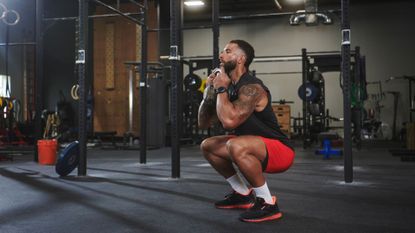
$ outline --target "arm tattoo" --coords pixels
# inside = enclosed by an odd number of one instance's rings
[[[241,94],[247,96],[254,96],[258,95],[257,87],[256,87],[252,85],[248,85],[241,88]]]
[[[204,94],[204,98],[200,105],[198,115],[198,120],[199,128],[203,129],[208,128],[209,128],[213,121],[217,118],[216,109],[216,95],[214,91],[213,86],[210,86],[205,89]]]
[[[216,95],[214,90],[213,85],[209,86],[204,90],[203,96],[203,100],[210,102],[212,102],[216,103]]]
[[[243,122],[244,121],[252,114],[256,107],[256,105],[260,98],[263,93],[263,90],[259,85],[255,84],[251,84],[244,86],[239,90],[239,94],[238,98],[234,103],[235,108],[237,109],[238,115],[239,120]]]

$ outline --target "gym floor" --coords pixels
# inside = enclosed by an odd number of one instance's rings
[[[148,163],[144,165],[139,164],[139,151],[115,151],[92,149],[88,151],[88,176],[78,178],[76,170],[67,177],[61,178],[54,172],[54,166],[39,165],[33,162],[30,155],[16,156],[14,161],[0,161],[0,233],[28,232],[32,233],[81,232],[193,232],[348,232],[415,232],[415,162],[401,162],[399,158],[391,156],[385,146],[372,145],[359,151],[354,150],[354,182],[350,184],[344,183],[343,172],[343,158],[336,157],[326,160],[309,150],[304,150],[300,147],[296,148],[297,157],[291,169],[281,174],[267,174],[268,185],[273,193],[277,195],[280,208],[284,215],[282,219],[258,224],[239,222],[238,217],[241,210],[224,210],[214,209],[213,202],[222,198],[231,190],[227,184],[204,160],[197,146],[181,147],[181,179],[171,179],[171,167],[170,148],[166,148],[148,151]]]

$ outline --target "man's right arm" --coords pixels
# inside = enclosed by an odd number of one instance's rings
[[[212,84],[205,88],[204,95],[203,94],[204,97],[200,105],[198,113],[198,125],[200,129],[206,129],[210,127],[214,121],[217,121],[216,106],[216,95]]]

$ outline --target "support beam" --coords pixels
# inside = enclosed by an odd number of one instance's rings
[[[45,18],[42,20],[46,21],[65,21],[76,20],[79,18],[75,16],[73,17],[63,17]],[[121,15],[119,14],[99,14],[97,15],[91,15],[87,17],[90,19],[104,18],[113,17],[118,17]],[[124,15],[129,16],[138,16],[143,14],[142,12],[138,13],[134,13],[126,12],[128,13],[123,13]]]
[[[140,81],[140,116],[141,114],[140,123],[140,164],[146,164],[147,140],[147,130],[146,132],[147,126],[147,38],[147,12],[145,9],[143,16],[143,24],[141,27],[141,58]],[[147,10],[147,0],[144,0],[145,7]]]
[[[412,115],[413,114],[415,110],[415,106],[413,106],[414,103],[412,102],[415,102],[415,99],[411,99],[414,98],[412,95],[413,88],[412,90],[413,81],[415,84],[415,77],[412,77],[406,76],[407,80],[408,78],[409,92],[409,122],[413,122],[413,118]]]
[[[182,114],[181,110],[182,82],[182,65],[179,57],[182,55],[182,33],[181,29],[182,25],[182,0],[170,0],[170,33],[171,31],[170,40],[170,50],[171,70],[171,109],[170,113],[171,125],[171,134],[172,156],[172,178],[180,178],[180,148],[181,128]]]
[[[86,123],[87,119],[86,114],[86,96],[87,92],[86,85],[86,75],[87,59],[88,23],[88,6],[89,0],[79,0],[79,17],[78,22],[79,26],[78,39],[77,57],[76,63],[78,72],[79,94],[79,99],[78,126],[78,139],[80,148],[79,149],[79,156],[80,156],[78,168],[78,176],[86,176],[87,168],[87,128]]]
[[[255,63],[262,62],[283,62],[298,61],[302,61],[302,56],[296,56],[280,57],[276,56],[278,57],[262,57],[264,58],[258,57],[253,59],[254,64]]]
[[[213,43],[213,53],[212,70],[219,67],[219,38],[220,34],[219,21],[219,0],[212,0],[212,19]]]
[[[222,21],[232,21],[248,19],[263,18],[278,17],[290,15],[297,14],[297,12],[279,12],[275,13],[262,13],[246,15],[235,15],[221,16],[218,18]],[[336,14],[341,11],[339,10],[341,9],[333,9],[329,10],[326,10],[324,11],[325,13]]]
[[[8,71],[9,63],[9,49],[10,29],[10,25],[6,25],[5,42],[6,46],[5,47],[5,55],[4,59],[5,63],[5,73],[7,81],[6,82],[6,96],[8,93],[11,98],[10,88],[10,85],[8,77],[9,75],[9,69]]]
[[[297,12],[281,12],[277,13],[265,13],[246,15],[238,15],[220,16],[219,19],[222,20],[240,20],[247,19],[258,18],[277,17],[289,15],[295,14]]]
[[[14,42],[10,43],[0,43],[0,47],[7,46],[15,46],[30,45],[36,45],[36,42]]]
[[[350,3],[349,0],[341,0],[341,29],[342,33],[341,56],[342,56],[341,71],[343,79],[343,93],[344,115],[344,156],[344,179],[347,184],[353,182],[353,166],[352,151],[351,118],[351,97],[350,66],[350,30],[349,7]]]
[[[308,147],[307,142],[307,138],[309,137],[308,132],[309,132],[308,125],[309,125],[308,118],[308,102],[304,99],[302,103],[303,113],[303,136],[304,140],[303,148],[304,148]],[[302,84],[305,85],[307,81],[308,69],[309,63],[307,55],[307,51],[304,47],[302,50]],[[303,92],[304,90],[303,96],[306,96],[306,88],[304,88]]]
[[[301,74],[304,72],[300,71],[287,71],[285,72],[257,72],[254,74],[259,75],[280,75],[295,74]]]
[[[41,139],[42,137],[41,117],[41,113],[43,109],[43,86],[44,66],[43,59],[44,51],[44,47],[43,35],[44,37],[43,28],[43,18],[44,0],[36,0],[36,24],[35,28],[36,54],[36,63],[35,67],[36,71],[35,83],[34,87],[35,97],[35,132],[34,161],[37,162],[38,160],[38,156],[37,141]]]

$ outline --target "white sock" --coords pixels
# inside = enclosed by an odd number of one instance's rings
[[[264,199],[266,203],[270,204],[274,204],[272,197],[266,182],[265,183],[265,184],[259,187],[253,187],[253,191],[254,190],[257,197],[260,197]]]
[[[227,181],[235,191],[243,195],[245,195],[249,194],[250,191],[245,183],[241,178],[237,172],[236,174],[226,179]]]

